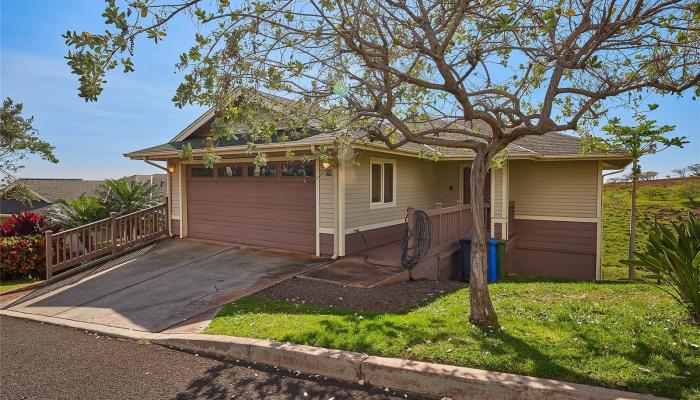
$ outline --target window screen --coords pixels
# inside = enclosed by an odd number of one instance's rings
[[[371,202],[376,203],[381,202],[382,188],[382,164],[372,164],[371,167]]]
[[[393,187],[393,164],[385,163],[384,166],[384,194],[383,203],[389,203],[393,202],[393,192],[394,194]]]

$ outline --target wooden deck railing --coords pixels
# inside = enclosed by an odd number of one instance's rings
[[[110,217],[99,221],[56,233],[48,230],[45,235],[46,241],[46,279],[50,278],[56,273],[78,264],[91,261],[107,254],[117,254],[141,243],[168,235],[168,211],[167,202],[160,205],[133,213],[118,217],[116,213],[110,213]]]
[[[458,204],[458,205],[447,207],[439,207],[425,211],[431,221],[432,229],[431,245],[426,256],[439,252],[451,245],[455,243],[461,238],[470,234],[471,230],[471,204]],[[415,222],[414,215],[415,209],[409,207],[407,220],[408,228],[412,230]],[[486,230],[490,230],[490,205],[484,205],[485,222]],[[409,248],[413,248],[413,243],[409,243]]]

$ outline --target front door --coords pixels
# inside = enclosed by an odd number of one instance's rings
[[[467,204],[471,203],[470,178],[470,167],[464,167],[463,172],[463,204]],[[484,186],[484,201],[486,205],[490,205],[491,185],[491,171],[489,170],[486,175],[486,178]]]

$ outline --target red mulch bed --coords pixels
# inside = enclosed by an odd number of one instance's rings
[[[285,281],[256,294],[274,300],[291,302],[299,304],[310,304],[337,307],[358,311],[384,313],[400,311],[467,286],[466,283],[450,281],[446,282],[437,282],[424,280],[404,282],[382,287],[364,288],[351,287],[316,281],[295,278]]]

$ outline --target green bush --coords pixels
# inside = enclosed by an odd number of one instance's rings
[[[681,190],[681,195],[685,198],[691,203],[694,203],[696,199],[700,198],[700,185],[694,184],[686,184]]]
[[[656,279],[660,283],[659,287],[668,293],[678,302],[687,309],[692,319],[696,324],[700,324],[700,222],[693,214],[689,212],[687,224],[682,222],[674,223],[672,229],[656,222],[650,232],[648,237],[645,251],[635,253],[637,259],[624,261],[651,273],[651,278]]]
[[[43,278],[45,275],[45,240],[43,235],[30,235],[24,236],[0,237],[0,277],[4,279],[27,278]]]

